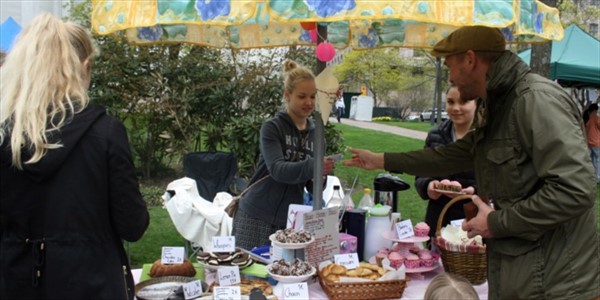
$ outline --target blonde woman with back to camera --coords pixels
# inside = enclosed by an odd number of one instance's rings
[[[424,300],[480,300],[478,295],[470,283],[462,276],[448,273],[442,273],[435,276],[429,284],[424,296]]]
[[[121,240],[134,241],[140,239],[150,222],[146,206],[139,191],[126,130],[121,122],[107,114],[105,108],[89,103],[87,91],[90,85],[92,59],[97,51],[89,35],[81,26],[61,20],[49,14],[37,16],[23,31],[1,68],[0,137],[1,151],[0,188],[0,299],[134,299],[133,280]]]

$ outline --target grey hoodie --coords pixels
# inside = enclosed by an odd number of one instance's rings
[[[239,209],[251,216],[278,226],[286,226],[288,206],[292,204],[302,204],[304,187],[312,180],[314,165],[313,153],[314,139],[314,130],[315,126],[312,120],[308,119],[307,129],[302,131],[297,129],[287,112],[279,112],[275,117],[267,121],[262,125],[260,133],[260,156],[257,168],[250,181],[250,185],[265,176],[270,176],[250,189],[241,200]]]

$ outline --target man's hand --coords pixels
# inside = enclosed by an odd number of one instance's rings
[[[467,222],[468,221],[462,222],[462,229],[467,232],[468,237],[471,238],[477,235],[480,235],[484,238],[493,238],[492,234],[489,230],[487,220],[489,213],[493,211],[493,209],[479,197],[477,195],[473,195],[472,199],[474,204],[477,206],[478,210],[477,216]]]
[[[429,182],[427,189],[427,194],[429,198],[433,200],[436,200],[443,194],[435,190],[435,187],[441,182],[437,180],[433,180]]]
[[[353,153],[351,159],[343,161],[344,166],[348,166],[357,167],[369,170],[384,169],[384,153],[375,153],[368,150],[360,149],[349,148],[347,149]]]

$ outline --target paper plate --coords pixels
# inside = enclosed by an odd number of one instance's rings
[[[174,291],[184,284],[198,279],[193,277],[177,276],[163,276],[143,281],[135,285],[135,294],[137,299],[150,300],[159,300],[166,299],[170,296],[174,295]],[[203,291],[208,290],[208,285],[203,281],[201,281]]]

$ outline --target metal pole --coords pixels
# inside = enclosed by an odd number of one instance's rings
[[[437,124],[441,123],[441,89],[441,58],[437,56],[436,61],[436,73],[435,86],[433,106],[433,111],[430,118],[430,124],[432,125],[437,122],[434,120],[438,120]]]
[[[322,118],[321,113],[315,110],[313,114],[315,125],[315,135],[314,148],[313,152],[314,156],[313,189],[313,210],[318,210],[322,209],[323,189],[323,160],[325,151],[323,139],[324,137],[324,124]],[[327,37],[327,27],[319,24],[317,24],[318,37],[317,44],[323,42]],[[317,59],[317,68],[316,75],[320,74],[326,67],[326,63],[322,62]]]

